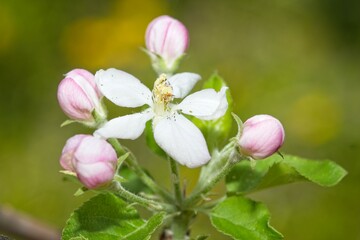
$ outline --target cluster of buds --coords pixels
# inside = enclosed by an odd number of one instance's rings
[[[112,138],[134,139],[140,136],[144,130],[146,121],[152,120],[155,140],[158,144],[168,155],[181,164],[191,167],[197,167],[205,164],[211,159],[203,134],[189,120],[180,114],[192,115],[203,120],[212,120],[223,116],[227,110],[226,87],[217,92],[212,89],[205,89],[185,97],[201,77],[192,73],[183,73],[172,76],[184,55],[189,43],[188,32],[185,26],[177,20],[168,16],[160,16],[152,21],[147,28],[145,37],[147,50],[152,62],[153,68],[159,75],[152,92],[136,78],[122,71],[111,69],[98,71],[95,76],[91,73],[82,69],[75,69],[66,74],[64,79],[60,82],[57,95],[60,106],[66,115],[71,119],[97,129],[93,135],[76,135],[68,140],[62,152],[60,163],[64,169],[76,175],[83,185],[90,189],[101,187],[108,184],[113,179],[117,166],[117,155],[113,148],[105,139]],[[278,151],[284,141],[284,129],[278,120],[268,115],[258,115],[249,119],[242,125],[240,137],[237,142],[242,155],[254,159],[263,159]],[[118,106],[129,107],[139,107],[147,104],[149,108],[140,113],[119,117],[107,122],[106,117],[106,110],[102,103],[103,95]],[[171,103],[174,98],[185,98],[178,104]]]

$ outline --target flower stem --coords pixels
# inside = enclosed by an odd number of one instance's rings
[[[173,220],[171,226],[171,230],[173,234],[173,240],[183,240],[188,239],[185,237],[189,235],[189,226],[191,221],[194,216],[194,213],[191,211],[182,211],[181,214],[173,218]]]
[[[211,161],[217,161],[222,164],[220,170],[214,169],[214,172],[210,171],[208,175],[205,177],[206,181],[201,185],[196,187],[194,191],[184,202],[184,207],[192,207],[210,191],[215,185],[217,183],[225,177],[230,171],[234,165],[240,161],[240,157],[236,149],[227,147],[225,147],[218,157],[220,159],[214,159]]]
[[[180,207],[181,203],[182,205],[183,198],[180,183],[180,179],[178,169],[177,162],[170,157],[168,157],[169,163],[170,163],[171,179],[173,184],[175,197],[176,200]]]
[[[150,189],[156,193],[160,194],[166,201],[171,202],[173,201],[173,198],[169,192],[168,192],[160,186],[147,174],[144,171],[139,165],[133,153],[131,152],[120,144],[117,139],[111,138],[113,139],[108,139],[108,141],[114,148],[119,156],[123,155],[128,152],[130,152],[130,155],[124,160],[127,164],[140,178]]]
[[[128,191],[124,188],[123,188],[119,182],[114,181],[109,190],[119,197],[124,198],[131,203],[136,203],[149,209],[149,210],[160,211],[166,211],[171,212],[173,211],[173,207],[167,204],[164,204],[156,202],[152,200],[141,197],[135,194]]]

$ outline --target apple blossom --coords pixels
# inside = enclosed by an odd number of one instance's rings
[[[149,24],[147,28],[145,37],[147,50],[152,60],[155,71],[159,73],[167,73],[172,74],[177,68],[180,60],[184,54],[188,46],[189,42],[188,31],[184,25],[179,21],[169,16],[164,15],[156,18]]]
[[[60,162],[61,166],[66,170],[76,173],[78,178],[87,188],[92,189],[105,185],[113,179],[116,170],[117,158],[116,152],[108,142],[102,139],[89,135],[79,134],[68,139],[62,151]]]
[[[82,69],[74,69],[65,75],[65,77],[60,83],[58,87],[57,97],[61,108],[67,116],[74,120],[81,121],[89,125],[93,125],[95,121],[92,114],[93,114],[94,109],[99,117],[104,119],[106,115],[105,111],[101,103],[102,94],[100,92],[97,87],[94,79],[94,75],[87,71]]]
[[[256,115],[247,120],[243,125],[241,135],[238,141],[240,148],[241,153],[246,156],[249,156],[255,159],[262,159],[267,157],[271,155],[277,151],[282,145],[284,141],[285,134],[284,129],[282,125],[279,120],[269,115]]]
[[[147,121],[152,120],[152,124],[155,140],[160,147],[171,157],[178,162],[191,168],[205,164],[211,159],[204,137],[198,128],[182,114],[191,115],[204,120],[209,120],[216,119],[224,115],[227,109],[228,105],[226,98],[226,93],[227,87],[223,87],[218,93],[213,89],[205,89],[194,93],[186,97],[193,87],[201,78],[198,74],[190,73],[180,73],[168,78],[162,73],[155,82],[152,92],[136,78],[128,73],[114,69],[101,70],[96,73],[95,78],[100,90],[107,98],[118,106],[129,107],[133,108],[148,105],[149,107],[141,112],[115,118],[106,123],[93,134],[100,137],[107,138],[136,139],[141,135],[144,130]],[[173,101],[178,98],[184,98],[178,105]]]

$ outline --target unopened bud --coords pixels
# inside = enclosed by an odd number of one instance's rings
[[[102,118],[105,118],[105,111],[101,103],[102,96],[99,90],[96,85],[94,75],[87,71],[82,69],[75,69],[66,74],[64,79],[59,83],[57,95],[60,106],[64,112],[67,116],[74,120],[81,121],[87,123],[91,125],[95,122],[93,115],[93,111],[96,111],[96,114]]]
[[[284,129],[280,121],[273,117],[269,115],[257,115],[252,117],[245,122],[242,127],[242,132],[239,141],[238,141],[241,153],[246,156],[249,156],[255,159],[262,159],[267,157],[271,155],[277,151],[282,145],[284,141],[285,134]]]
[[[76,173],[78,178],[87,188],[92,189],[103,186],[112,181],[115,174],[117,162],[117,156],[115,151],[107,141],[90,135],[84,135],[76,135],[69,139],[67,141],[63,149],[60,161],[61,166],[66,170]]]
[[[160,74],[163,73],[167,73],[172,74],[178,67],[179,63],[187,48],[189,43],[188,31],[184,25],[179,21],[171,17],[165,15],[156,18],[148,25],[145,38],[147,50],[148,50],[153,62],[153,66],[156,72]]]

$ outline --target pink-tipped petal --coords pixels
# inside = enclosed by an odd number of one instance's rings
[[[103,114],[104,112],[100,103],[101,95],[95,83],[94,78],[92,74],[85,70],[80,69],[76,69],[69,72],[66,76],[60,83],[58,87],[57,97],[59,102],[60,106],[66,115],[67,115],[72,119],[82,121],[93,121],[92,112],[95,108],[99,113],[99,114]]]
[[[245,155],[250,156],[255,159],[262,159],[272,155],[281,147],[284,141],[285,135],[284,129],[282,125],[279,120],[269,115],[256,115],[246,121],[243,125],[242,133],[239,140],[239,144],[241,152]]]
[[[115,173],[115,169],[113,165],[111,163],[103,162],[99,162],[91,164],[86,164],[78,163],[76,167],[78,179],[83,183],[86,188],[92,189],[100,187],[110,182],[113,178]]]
[[[111,181],[115,174],[117,162],[117,154],[110,144],[105,140],[89,135],[76,135],[67,141],[62,153],[60,160],[61,166],[66,170],[74,172],[82,183],[88,188],[96,188],[106,184]]]
[[[76,160],[76,162],[80,162],[86,164],[94,163],[99,162],[111,162],[116,163],[117,161],[117,156],[115,151],[109,143],[103,139],[95,137],[89,135],[85,138],[84,138],[74,154],[74,156]]]
[[[78,134],[68,139],[62,151],[62,154],[60,160],[60,165],[66,170],[75,172],[73,165],[72,160],[74,156],[74,154],[78,146],[79,146],[81,142],[87,135],[82,134]]]
[[[145,38],[146,42],[146,46],[148,50],[156,54],[161,56],[165,61],[168,66],[170,66],[180,57],[184,54],[188,46],[189,42],[188,31],[184,25],[179,21],[171,17],[165,15],[155,18],[148,26],[146,32]]]
[[[95,89],[96,92],[99,98],[103,97],[99,89],[97,88],[95,80],[95,76],[93,74],[86,70],[82,69],[73,69],[73,70],[67,73],[66,76],[66,77],[71,78],[81,77],[87,81],[93,89]]]

